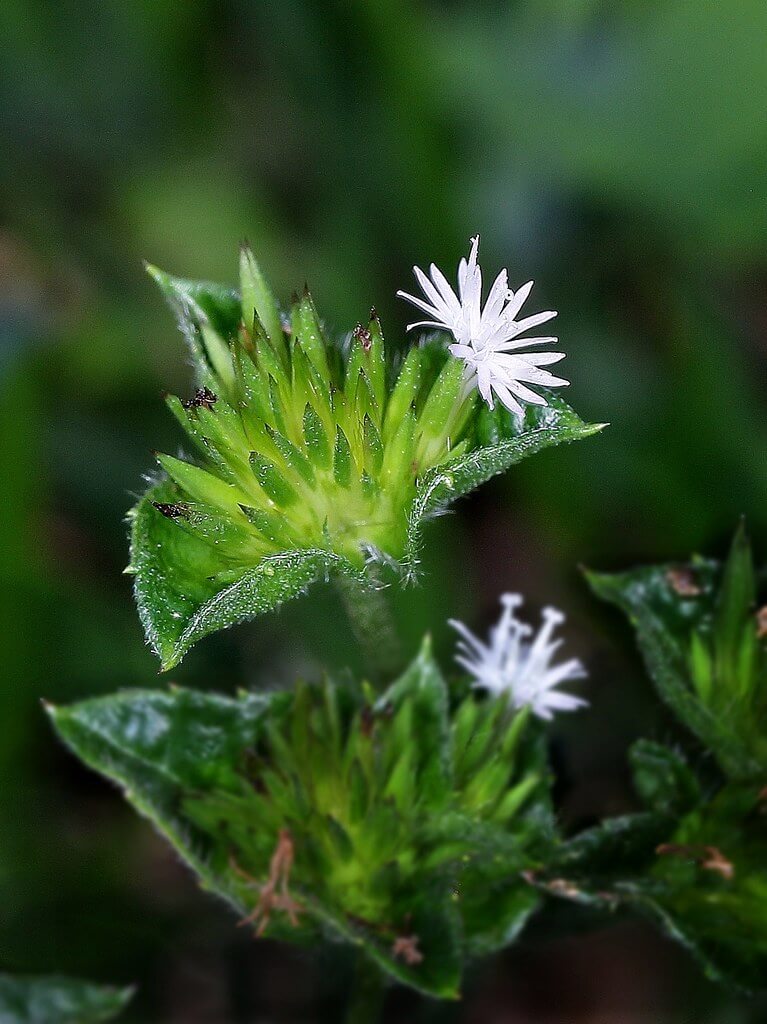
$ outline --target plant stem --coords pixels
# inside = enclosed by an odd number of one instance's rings
[[[366,587],[347,577],[337,577],[337,586],[355,637],[365,657],[368,671],[375,681],[388,681],[402,668],[402,650],[390,606],[384,588]]]
[[[346,1024],[375,1024],[379,1020],[384,998],[384,977],[380,968],[361,950],[357,955],[352,986],[345,1020]]]

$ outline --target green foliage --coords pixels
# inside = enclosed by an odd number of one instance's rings
[[[171,304],[191,350],[197,378],[197,394],[186,403],[173,396],[167,401],[198,453],[200,466],[164,454],[157,457],[169,480],[154,484],[132,512],[131,571],[136,574],[136,595],[146,633],[166,669],[176,664],[199,637],[274,607],[333,572],[373,583],[367,568],[372,561],[396,567],[402,574],[416,571],[422,523],[465,493],[529,455],[550,446],[586,436],[599,428],[582,422],[559,398],[527,410],[523,422],[503,409],[478,408],[476,394],[465,396],[462,366],[438,340],[410,350],[397,375],[387,361],[380,324],[374,313],[366,327],[359,324],[343,347],[329,341],[308,293],[295,298],[288,317],[282,317],[250,251],[243,249],[241,265],[242,308],[235,293],[210,285],[180,280],[149,268]]]
[[[719,774],[702,760],[706,778],[699,778],[681,754],[644,739],[636,743],[630,753],[636,791],[649,810],[643,813],[606,821],[568,841],[537,883],[549,893],[605,907],[629,906],[649,914],[698,958],[709,976],[750,990],[764,989],[767,966],[767,746],[762,728],[767,700],[767,663],[762,637],[764,616],[755,614],[758,587],[750,549],[742,526],[737,532],[725,565],[697,559],[685,566],[667,565],[611,576],[588,574],[594,592],[623,608],[636,628],[641,651],[662,697],[718,763]]]
[[[756,614],[756,584],[750,548],[742,527],[736,534],[728,560],[723,567],[696,557],[689,565],[667,565],[644,568],[610,576],[592,573],[587,576],[595,593],[620,607],[630,618],[649,671],[661,695],[684,724],[712,751],[728,777],[742,780],[762,776],[767,766],[767,740],[762,725],[767,707],[767,655],[760,634],[762,628]]]
[[[112,1019],[126,1006],[133,993],[133,989],[118,989],[57,976],[37,977],[22,977],[0,974],[0,1021],[4,1024],[93,1024]]]
[[[451,709],[446,687],[426,644],[418,658],[381,697],[375,698],[367,685],[335,681],[264,695],[241,694],[236,700],[176,688],[166,692],[128,692],[50,711],[59,734],[85,762],[120,784],[130,802],[156,824],[200,877],[202,885],[225,899],[261,933],[303,943],[322,936],[355,944],[394,978],[435,996],[456,997],[465,956],[498,948],[513,939],[541,899],[522,874],[537,867],[554,841],[544,751],[535,726],[503,701],[480,701],[472,693]]]
[[[691,951],[711,978],[751,991],[763,990],[767,968],[767,805],[763,786],[728,782],[711,795],[703,795],[686,764],[678,756],[655,746],[649,759],[645,743],[641,751],[633,751],[637,788],[651,797],[653,811],[605,821],[564,844],[557,863],[536,880],[542,889],[553,895],[614,911],[622,906],[648,915]],[[654,763],[652,784],[648,780],[648,760]]]

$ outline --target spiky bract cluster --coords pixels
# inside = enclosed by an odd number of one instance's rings
[[[242,318],[236,335],[225,339],[207,318],[201,318],[200,328],[208,370],[192,400],[168,399],[168,403],[203,458],[202,467],[164,454],[157,458],[181,491],[180,501],[155,503],[158,510],[192,533],[220,547],[231,562],[251,564],[282,550],[328,549],[360,568],[370,555],[399,560],[405,551],[409,512],[415,496],[417,480],[434,467],[462,456],[468,444],[466,430],[473,409],[473,397],[464,397],[462,365],[438,347],[411,348],[394,381],[386,357],[380,323],[373,312],[367,326],[358,325],[343,346],[329,343],[308,292],[294,299],[288,319],[282,320],[250,253],[244,249],[241,264]]]
[[[236,700],[182,690],[165,693],[128,693],[52,712],[62,735],[90,764],[124,784],[128,797],[153,818],[210,887],[235,904],[260,932],[302,942],[319,932],[360,945],[390,973],[416,987],[447,997],[456,994],[465,955],[501,947],[513,939],[540,899],[522,873],[540,864],[553,839],[548,772],[539,724],[507,703],[470,694],[451,706],[447,688],[426,644],[418,659],[377,699],[367,686],[341,680],[260,696],[245,693]]]
[[[410,349],[398,368],[386,357],[380,325],[375,315],[338,343],[328,338],[306,291],[283,315],[249,250],[242,251],[239,293],[208,283],[183,280],[149,268],[172,307],[191,350],[198,388],[189,401],[167,400],[196,448],[198,463],[164,454],[158,457],[167,477],[155,480],[132,511],[131,562],[138,608],[149,640],[167,669],[178,662],[198,638],[272,609],[332,574],[351,578],[364,587],[380,586],[380,575],[367,564],[381,561],[408,577],[417,571],[422,524],[456,499],[522,459],[551,446],[586,437],[601,427],[584,423],[562,400],[550,395],[547,404],[529,406],[521,416],[485,406],[468,387],[463,365],[435,338]]]

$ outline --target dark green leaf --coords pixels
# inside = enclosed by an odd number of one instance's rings
[[[22,977],[0,974],[0,1023],[5,1024],[94,1024],[112,1019],[127,1005],[133,994],[132,988],[119,989],[58,976]]]
[[[702,798],[699,785],[693,773],[681,755],[657,743],[647,740],[639,740],[631,747],[630,756],[635,786],[639,795],[650,810],[666,814],[684,813],[700,803]]]
[[[741,739],[729,716],[736,710],[732,700],[727,707],[715,711],[700,699],[693,686],[688,661],[692,631],[711,622],[719,573],[715,562],[698,559],[689,566],[670,565],[650,567],[613,575],[588,573],[587,578],[596,595],[615,604],[625,612],[636,629],[638,642],[649,672],[661,696],[685,725],[714,753],[725,771],[734,777],[747,777],[759,770],[759,765]]]

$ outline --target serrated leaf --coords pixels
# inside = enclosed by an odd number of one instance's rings
[[[5,1024],[97,1024],[111,1019],[121,1012],[133,996],[133,988],[118,988],[100,985],[60,976],[25,977],[0,974],[0,1023]]]
[[[362,573],[333,552],[318,550],[293,550],[266,557],[252,567],[233,564],[213,546],[183,530],[157,510],[153,503],[173,503],[179,500],[179,492],[172,484],[162,483],[150,488],[132,512],[130,571],[135,574],[135,595],[139,612],[147,637],[166,671],[176,665],[195,642],[210,633],[247,620],[271,610],[305,590],[310,584],[327,578],[331,571],[365,582]]]

